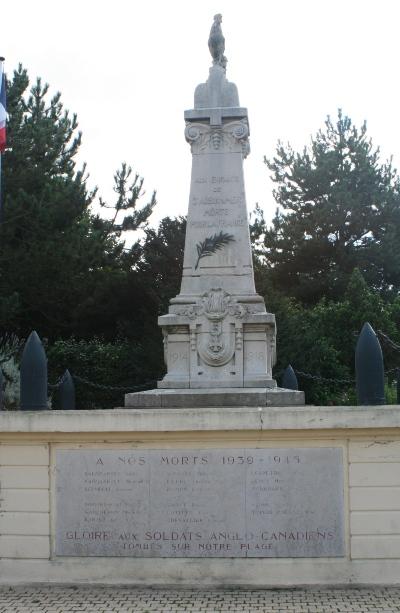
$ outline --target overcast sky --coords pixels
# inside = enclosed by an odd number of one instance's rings
[[[146,191],[158,190],[158,207],[152,218],[154,223],[166,215],[186,214],[189,191],[191,155],[184,137],[183,110],[192,108],[195,85],[206,80],[211,62],[207,42],[214,13],[222,12],[228,62],[227,78],[238,86],[241,105],[248,107],[251,132],[251,153],[245,162],[247,200],[249,211],[259,202],[269,220],[275,211],[270,178],[262,157],[272,157],[278,138],[300,149],[323,124],[327,114],[335,116],[339,106],[359,126],[366,118],[369,133],[376,145],[380,145],[383,159],[393,155],[395,165],[400,166],[400,141],[399,118],[400,0],[250,0],[246,2],[233,0],[167,0],[120,0],[91,2],[82,0],[20,0],[3,4],[0,53],[6,57],[6,71],[10,74],[19,62],[23,63],[32,79],[39,75],[55,90],[61,91],[65,107],[77,113],[83,139],[79,160],[87,162],[91,186],[98,185],[102,197],[112,199],[112,175],[123,160],[144,177]]]

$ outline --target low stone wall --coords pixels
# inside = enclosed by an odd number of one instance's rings
[[[5,584],[24,582],[113,583],[147,585],[216,585],[279,586],[317,584],[400,584],[400,406],[385,407],[313,407],[153,410],[133,410],[20,413],[0,413],[0,582]],[[55,456],[58,449],[223,449],[236,448],[257,449],[339,447],[343,454],[345,556],[332,558],[183,558],[62,557],[55,555]]]

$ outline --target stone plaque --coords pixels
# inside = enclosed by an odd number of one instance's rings
[[[94,449],[58,450],[56,456],[56,555],[63,556],[204,557],[323,557],[344,555],[343,465],[341,448],[317,448],[245,449],[144,449],[138,450]]]

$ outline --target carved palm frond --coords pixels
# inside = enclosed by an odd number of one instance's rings
[[[222,232],[217,233],[212,236],[207,238],[203,241],[198,243],[196,246],[198,256],[195,267],[195,271],[198,268],[200,260],[205,257],[210,256],[214,254],[228,244],[235,241],[235,236]]]

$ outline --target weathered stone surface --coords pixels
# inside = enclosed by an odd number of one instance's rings
[[[344,555],[343,461],[341,448],[318,448],[248,449],[170,449],[112,450],[100,449],[58,450],[56,458],[56,555],[63,556],[202,557],[331,557]]]
[[[243,431],[247,436],[253,432],[261,435],[280,436],[279,431],[306,431],[315,432],[318,437],[326,430],[347,431],[360,429],[370,432],[391,429],[397,433],[400,427],[400,405],[384,405],[375,407],[341,406],[287,406],[283,411],[281,407],[246,407],[172,408],[167,411],[161,408],[120,408],[109,410],[44,411],[23,414],[19,412],[0,412],[0,435],[3,440],[34,440],[42,442],[50,434],[49,441],[65,441],[65,433],[76,433],[102,440],[124,440],[125,433],[151,433],[194,432],[211,433],[216,431],[229,432]]]
[[[196,88],[194,96],[194,103],[195,109],[239,108],[239,100],[238,91],[235,84],[230,82],[226,79],[224,70],[221,66],[215,65],[210,68],[208,82],[199,84]]]
[[[7,520],[7,513],[25,515],[26,528],[30,526],[26,515],[49,511],[51,536],[7,534],[0,537],[0,566],[0,583],[7,586],[17,583],[111,584],[145,586],[162,585],[211,589],[220,586],[258,588],[309,585],[345,585],[399,583],[400,572],[399,533],[400,488],[393,484],[393,465],[400,463],[400,434],[399,405],[376,407],[277,407],[185,409],[132,409],[93,411],[0,412],[0,446],[13,447],[12,453],[1,454],[3,459],[13,464],[17,457],[15,448],[20,447],[29,472],[31,456],[24,456],[23,448],[36,440],[38,446],[49,443],[53,450],[49,457],[50,489],[34,489],[41,483],[21,482],[15,471],[1,489],[0,515]],[[168,448],[171,453],[176,449],[214,448],[227,449],[231,444],[235,449],[298,447],[339,447],[343,449],[344,475],[350,474],[352,481],[345,477],[345,557],[290,558],[165,558],[122,557],[114,561],[108,557],[59,557],[54,554],[56,514],[56,449],[112,449],[119,451]],[[374,480],[365,485],[363,467],[374,476]],[[363,464],[355,470],[353,464]]]
[[[207,82],[199,85],[195,91],[193,109],[185,112],[186,127],[185,136],[192,152],[192,170],[181,290],[178,296],[171,300],[169,313],[158,318],[164,337],[164,349],[167,374],[157,387],[166,389],[187,388],[195,389],[236,388],[271,388],[277,386],[272,377],[272,368],[275,362],[276,328],[274,315],[266,312],[264,302],[255,289],[242,160],[249,154],[249,126],[247,109],[239,106],[237,87],[226,79],[226,59],[223,53],[224,39],[221,29],[222,16],[217,14],[211,30],[209,46],[213,59]],[[209,399],[202,406],[214,404]]]
[[[0,534],[0,550],[3,558],[18,559],[18,560],[25,559],[32,560],[45,559],[47,560],[50,556],[50,542],[48,536],[36,536],[12,535]],[[16,572],[13,577],[18,576]]]
[[[304,405],[304,392],[275,388],[216,388],[211,390],[193,389],[188,390],[180,389],[160,389],[128,394],[125,397],[125,407],[130,408],[143,408],[150,407],[175,408],[180,407],[185,408],[192,407],[222,407],[226,406],[237,407],[287,406]]]

